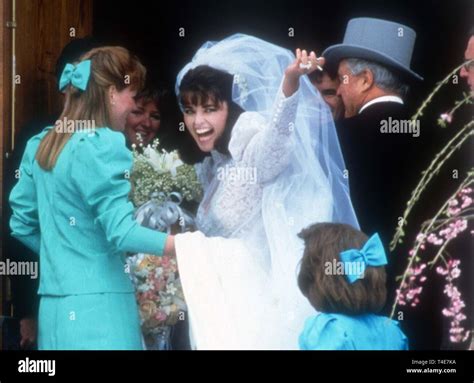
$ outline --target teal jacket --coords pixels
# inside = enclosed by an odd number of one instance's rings
[[[73,134],[63,149],[52,172],[43,170],[34,159],[41,140],[51,127],[28,140],[19,171],[19,179],[10,196],[10,202],[13,212],[10,222],[12,235],[40,255],[40,281],[39,294],[57,296],[111,292],[132,292],[133,288],[125,269],[124,260],[126,252],[140,252],[162,255],[167,235],[141,226],[133,219],[134,208],[129,199],[131,187],[129,180],[133,162],[131,152],[126,148],[124,135],[108,128],[100,128],[92,132],[77,132]]]

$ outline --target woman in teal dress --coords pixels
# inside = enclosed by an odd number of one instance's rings
[[[13,235],[39,254],[41,273],[39,292],[40,298],[39,325],[39,349],[90,349],[142,349],[142,344],[138,313],[133,287],[127,274],[124,259],[127,252],[143,252],[158,255],[174,252],[172,237],[140,226],[133,219],[134,208],[128,197],[131,187],[128,179],[132,168],[132,155],[126,147],[123,132],[126,116],[134,106],[134,95],[143,85],[146,69],[126,49],[119,47],[104,47],[94,49],[82,56],[79,63],[67,65],[61,78],[60,88],[65,94],[65,104],[62,114],[54,127],[49,127],[29,140],[21,163],[18,182],[10,195],[10,202],[13,212],[10,222]]]

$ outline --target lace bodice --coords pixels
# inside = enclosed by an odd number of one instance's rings
[[[294,143],[292,139],[293,126],[296,113],[298,92],[287,98],[280,89],[277,96],[270,121],[266,120],[263,116],[255,112],[246,112],[242,113],[233,128],[229,148],[230,156],[224,155],[216,151],[211,151],[211,157],[207,157],[203,162],[196,165],[197,173],[204,190],[204,196],[197,213],[197,223],[198,229],[208,236],[214,236],[233,237],[255,227],[257,221],[261,219],[261,205],[263,188],[284,170],[289,162]]]

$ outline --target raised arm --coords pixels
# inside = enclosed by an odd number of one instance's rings
[[[299,47],[296,51],[296,57],[295,61],[286,68],[282,86],[282,90],[285,97],[289,97],[297,91],[299,87],[299,80],[302,75],[308,74],[318,69],[322,69],[322,65],[324,65],[324,57],[317,58],[315,52],[311,51],[309,55],[308,55],[306,50],[300,50]]]
[[[250,168],[255,168],[257,176],[257,182],[266,183],[282,172],[288,165],[293,148],[292,134],[296,128],[295,123],[298,101],[298,92],[300,77],[317,69],[324,62],[323,58],[317,58],[314,52],[309,55],[304,51],[297,49],[296,58],[287,68],[279,90],[276,97],[271,118],[268,122],[260,115],[256,113],[243,113],[234,127],[229,149],[234,159],[243,166]]]

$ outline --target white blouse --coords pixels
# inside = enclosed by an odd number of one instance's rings
[[[272,117],[269,122],[260,114],[256,112],[245,112],[240,115],[233,128],[229,145],[230,156],[222,154],[215,150],[203,162],[196,165],[196,170],[204,191],[204,195],[198,210],[196,220],[198,229],[208,236],[234,237],[257,227],[262,227],[257,220],[261,220],[261,207],[263,188],[284,170],[288,165],[294,145],[292,137],[298,102],[298,92],[287,98],[279,88],[273,110]]]

